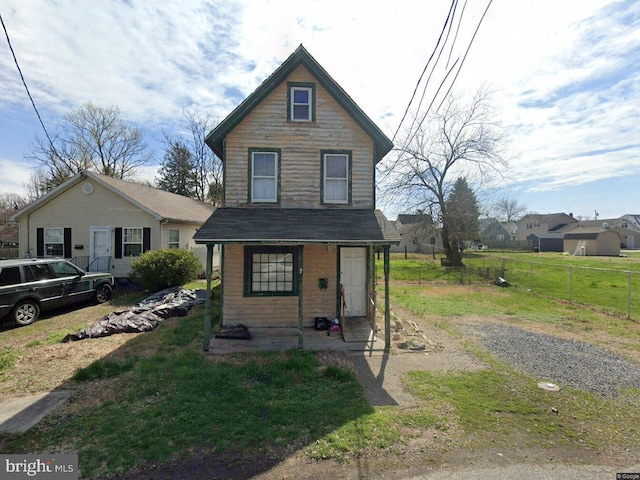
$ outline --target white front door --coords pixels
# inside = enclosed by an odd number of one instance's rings
[[[108,259],[111,255],[111,227],[90,227],[90,248],[89,271],[108,271]]]
[[[345,309],[345,315],[350,316],[364,316],[366,313],[366,248],[362,247],[340,248],[340,282],[344,289],[346,306]]]

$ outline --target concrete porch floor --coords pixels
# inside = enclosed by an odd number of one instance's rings
[[[376,337],[365,319],[347,319],[347,328],[343,334],[339,332],[332,332],[329,336],[326,330],[316,330],[312,327],[303,327],[303,349],[313,351],[341,351],[364,352],[384,351],[384,340]],[[248,340],[237,339],[211,338],[209,353],[219,354],[239,352],[262,351],[281,351],[299,348],[299,333],[297,328],[271,327],[252,327],[248,329],[252,338]]]

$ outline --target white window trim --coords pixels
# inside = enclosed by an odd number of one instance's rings
[[[313,118],[313,114],[312,110],[313,106],[313,88],[309,87],[296,86],[292,86],[290,89],[290,117],[291,121],[298,122],[311,122]],[[307,118],[296,118],[294,113],[296,105],[304,105],[308,106],[308,114]],[[304,91],[308,92],[308,103],[295,103],[294,100],[295,94],[294,96],[295,91]]]
[[[328,204],[349,204],[349,155],[345,153],[324,153],[323,158],[323,203]],[[346,164],[346,177],[328,177],[327,172],[328,172],[327,165],[327,157],[344,157]],[[339,199],[327,199],[327,180],[340,180],[345,182],[345,200]]]
[[[44,227],[44,253],[45,257],[50,258],[56,258],[64,256],[64,227]],[[62,237],[60,242],[55,242],[47,241],[47,232],[51,230],[58,230],[62,232]],[[60,245],[62,252],[60,255],[48,255],[48,245]]]
[[[180,248],[180,230],[178,229],[169,229],[168,232],[168,248]],[[171,232],[173,232],[173,231],[177,232],[178,236],[178,238],[177,242],[172,242],[171,239]]]
[[[122,258],[133,258],[142,255],[144,248],[144,229],[141,227],[123,227],[122,232]],[[127,230],[139,230],[141,235],[140,236],[140,242],[136,242],[126,241],[126,234]],[[140,244],[140,255],[131,255],[126,253],[125,245],[137,245]]]
[[[251,151],[251,203],[277,203],[278,199],[278,153],[271,151]],[[273,155],[274,161],[274,176],[261,176],[255,175],[255,154],[266,154]],[[262,198],[256,199],[255,194],[255,179],[272,179],[274,183],[274,197],[266,199]]]

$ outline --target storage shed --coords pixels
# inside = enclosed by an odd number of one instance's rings
[[[526,237],[528,247],[531,251],[548,252],[563,252],[563,233],[533,233]]]
[[[579,228],[564,234],[564,251],[573,254],[577,252],[582,255],[589,256],[619,256],[621,247],[621,238],[618,232],[609,229],[595,228]]]

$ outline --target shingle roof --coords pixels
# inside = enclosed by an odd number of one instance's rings
[[[332,209],[252,208],[229,207],[217,209],[193,237],[196,243],[343,243],[388,244],[400,242],[400,237],[394,227],[379,210],[367,209]]]
[[[78,183],[83,180],[90,179],[100,184],[126,199],[159,220],[169,220],[177,222],[202,224],[211,214],[215,208],[211,205],[182,196],[147,186],[87,171],[76,174],[76,175],[32,203],[12,216],[11,220],[16,220],[21,216],[38,208]]]
[[[578,228],[565,233],[564,236],[565,239],[581,240],[592,239],[596,239],[601,234],[609,231],[619,235],[619,233],[614,230],[606,229],[601,228],[603,227],[588,227],[584,228]]]
[[[208,134],[205,140],[211,149],[224,161],[224,153],[223,144],[225,136],[233,129],[270,93],[298,66],[302,65],[310,71],[319,82],[354,120],[372,139],[374,143],[374,159],[376,163],[384,157],[394,145],[377,126],[360,108],[342,88],[307,51],[301,44],[264,82],[239,105],[219,124]]]
[[[93,173],[91,174],[121,194],[127,197],[162,218],[178,221],[202,223],[211,215],[215,208],[211,205],[180,195],[175,194],[154,188],[113,178],[108,176]]]

